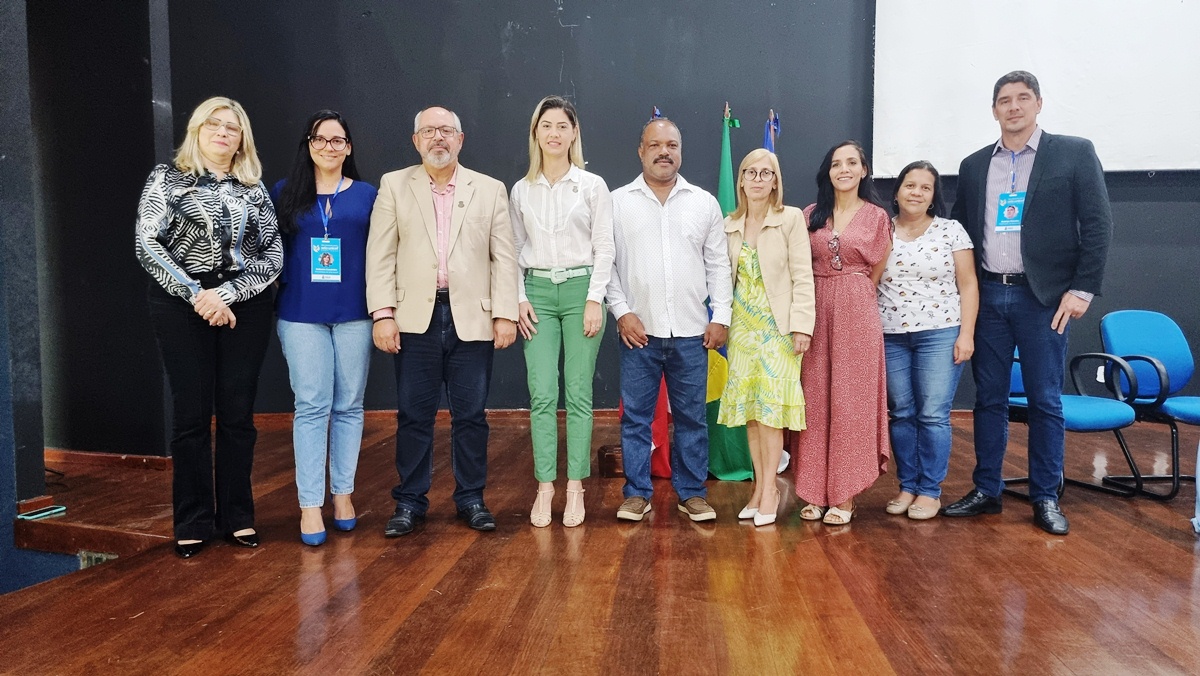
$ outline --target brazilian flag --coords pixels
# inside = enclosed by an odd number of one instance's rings
[[[745,426],[729,427],[717,424],[721,396],[727,380],[728,364],[725,348],[709,350],[707,392],[707,418],[709,434],[709,471],[717,478],[723,480],[747,480],[753,478],[753,467],[749,452]],[[732,116],[727,102],[722,125],[722,141],[717,198],[724,214],[728,216],[736,207],[736,197],[730,140],[730,128],[740,128],[740,122]]]

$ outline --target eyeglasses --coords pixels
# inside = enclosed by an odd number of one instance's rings
[[[770,169],[756,170],[752,168],[748,168],[743,171],[743,177],[749,181],[757,181],[768,182],[773,180],[776,175],[774,171]]]
[[[449,138],[461,132],[456,127],[450,126],[442,126],[438,127],[423,127],[417,130],[417,134],[424,139],[430,139],[434,138],[436,132],[440,132],[444,138]]]
[[[843,263],[840,254],[840,241],[839,234],[835,232],[828,243],[828,247],[833,256],[832,255],[831,264],[832,268],[839,271],[843,269]]]
[[[332,150],[337,151],[345,150],[348,145],[348,140],[343,137],[336,136],[328,139],[322,136],[316,135],[308,137],[309,145],[315,150],[319,150],[323,149],[328,145]]]
[[[220,120],[214,117],[209,117],[202,123],[202,127],[208,131],[215,132],[224,127],[228,134],[235,136],[239,135],[243,132],[241,126],[235,122],[228,122]]]

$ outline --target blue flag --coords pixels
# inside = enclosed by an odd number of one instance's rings
[[[775,153],[775,142],[780,133],[780,122],[779,117],[772,109],[769,113],[764,127],[763,148]]]

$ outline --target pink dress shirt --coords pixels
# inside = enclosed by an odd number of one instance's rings
[[[433,180],[430,180],[430,188],[432,193],[436,224],[438,268],[437,273],[437,286],[439,290],[448,288],[448,251],[455,187],[457,176],[457,168],[444,190],[439,192]]]

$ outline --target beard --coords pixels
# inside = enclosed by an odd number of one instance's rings
[[[423,160],[432,167],[440,169],[446,167],[454,161],[454,157],[446,148],[435,148],[423,155]]]

